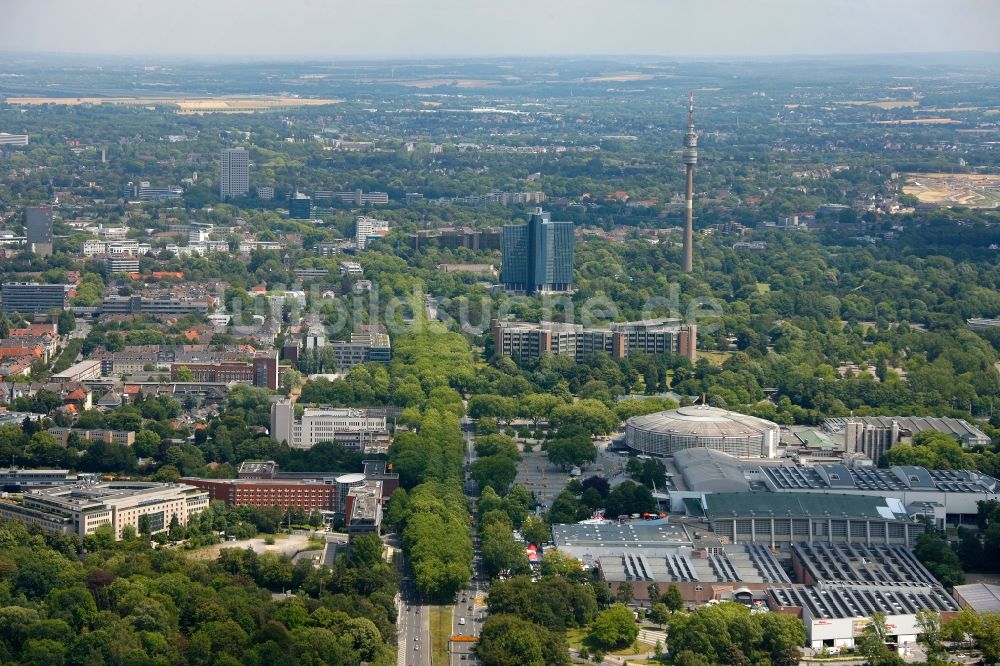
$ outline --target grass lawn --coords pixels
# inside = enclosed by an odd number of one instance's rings
[[[446,666],[449,662],[449,643],[452,626],[452,614],[451,607],[433,606],[430,610],[430,622],[432,666]]]
[[[618,656],[627,658],[631,655],[639,654],[643,654],[654,651],[655,645],[636,640],[631,646],[609,652],[608,654],[612,654]]]
[[[714,365],[720,365],[728,359],[732,352],[720,351],[698,351],[698,358],[704,358]]]
[[[620,649],[607,652],[607,654],[615,655],[626,659],[629,664],[652,664],[661,663],[654,660],[649,660],[637,657],[634,659],[628,658],[637,654],[643,654],[654,651],[655,645],[636,640],[632,645]],[[595,646],[587,640],[588,634],[588,629],[575,628],[567,630],[566,635],[567,645],[572,649],[578,650],[585,646],[590,653],[594,652]]]

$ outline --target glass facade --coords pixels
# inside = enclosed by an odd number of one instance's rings
[[[503,229],[503,259],[501,280],[507,290],[535,293],[566,291],[571,287],[573,278],[574,232],[573,222],[551,222],[548,213],[539,210],[532,214],[527,225],[506,225]]]

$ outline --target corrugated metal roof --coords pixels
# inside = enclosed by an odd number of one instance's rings
[[[726,493],[710,494],[705,497],[707,507],[706,514],[710,519],[754,516],[782,515],[803,516],[842,516],[862,518],[879,518],[882,514],[881,510],[889,510],[885,498],[874,496],[820,493],[789,493],[750,492],[746,493]],[[909,516],[892,514],[895,519],[910,521]]]

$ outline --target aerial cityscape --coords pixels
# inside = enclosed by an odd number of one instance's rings
[[[389,2],[208,3],[138,8],[132,3],[12,2],[0,32],[0,664],[67,665],[630,666],[794,666],[1000,663],[1000,47],[1000,7],[983,2],[761,0],[757,8],[625,0],[613,10],[592,0],[494,4],[435,0],[425,8]]]

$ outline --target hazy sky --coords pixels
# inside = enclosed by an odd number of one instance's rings
[[[1000,0],[649,0],[0,0],[0,50],[114,54],[224,55],[373,57],[378,56],[607,54],[666,56],[824,54],[968,51],[1000,51]]]

